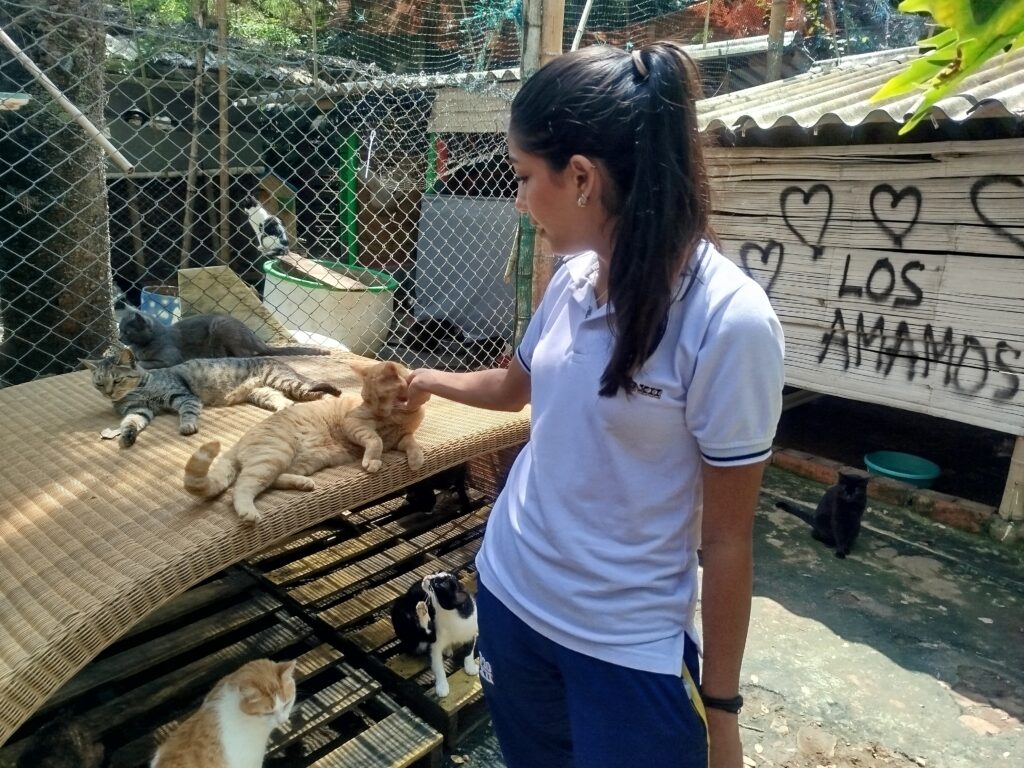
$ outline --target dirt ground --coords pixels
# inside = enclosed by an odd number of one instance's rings
[[[747,702],[740,718],[746,766],[793,768],[966,768],[1024,766],[1024,548],[1001,546],[983,537],[967,535],[900,509],[871,501],[858,545],[847,559],[839,559],[809,536],[807,524],[773,506],[781,498],[814,503],[823,486],[770,467],[756,521],[755,595],[741,687]],[[498,768],[503,765],[492,734],[485,727],[449,756],[447,766]]]

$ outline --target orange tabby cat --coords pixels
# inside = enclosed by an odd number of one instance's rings
[[[214,462],[220,451],[219,442],[207,442],[195,452],[185,466],[184,487],[189,493],[205,498],[213,498],[234,484],[234,508],[243,521],[257,522],[261,516],[254,503],[256,497],[267,489],[313,490],[316,483],[307,476],[323,468],[354,462],[357,458],[359,446],[363,448],[362,465],[367,472],[377,472],[381,467],[382,451],[395,448],[405,451],[411,470],[418,470],[424,463],[423,452],[412,434],[424,418],[423,409],[395,410],[395,405],[407,396],[406,378],[409,371],[393,361],[368,365],[353,363],[352,368],[363,380],[361,397],[348,394],[327,400],[299,403],[275,413],[246,432],[232,448]]]
[[[294,661],[276,663],[267,659],[260,659],[248,663],[221,679],[206,697],[200,709],[180,724],[158,748],[149,768],[258,768],[262,766],[270,733],[287,722],[295,701]]]

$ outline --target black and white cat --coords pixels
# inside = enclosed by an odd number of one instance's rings
[[[826,490],[819,502],[813,515],[802,507],[783,501],[777,502],[776,506],[799,517],[812,525],[812,537],[834,549],[836,558],[846,558],[860,532],[862,518],[867,506],[867,474],[840,471],[837,483]]]
[[[443,660],[444,656],[450,655],[457,660],[461,657],[464,671],[467,675],[476,676],[479,670],[474,656],[478,628],[475,602],[455,576],[447,571],[425,576],[420,583],[415,583],[392,605],[391,618],[402,651],[411,654],[430,654],[431,667],[435,680],[435,692],[439,698],[446,697],[450,691]]]
[[[249,195],[242,206],[253,229],[261,255],[270,258],[281,256],[289,252],[290,244],[286,231],[280,219],[267,211],[254,195]]]

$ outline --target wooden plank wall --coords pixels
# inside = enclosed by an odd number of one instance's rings
[[[998,141],[790,148],[716,148],[708,152],[716,225],[725,253],[765,288],[785,328],[787,343],[787,383],[815,391],[931,414],[1018,435],[1024,434],[1024,138]]]

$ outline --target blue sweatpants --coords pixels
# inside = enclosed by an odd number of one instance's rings
[[[707,728],[689,698],[680,676],[650,673],[607,663],[568,649],[540,635],[514,615],[480,583],[477,596],[481,682],[506,765],[510,768],[698,768],[707,768]],[[688,640],[684,660],[694,680],[698,678],[697,648]]]

